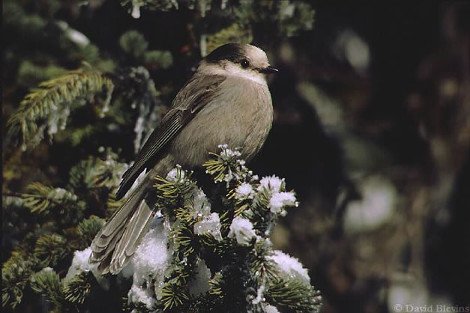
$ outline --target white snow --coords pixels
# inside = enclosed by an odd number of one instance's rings
[[[155,304],[155,300],[153,297],[153,293],[152,288],[146,288],[140,287],[136,285],[132,285],[132,286],[128,293],[128,300],[129,302],[138,303],[143,303],[150,311]]]
[[[166,177],[167,180],[171,182],[178,182],[185,178],[185,173],[182,169],[180,165],[176,165],[176,167],[169,171]]]
[[[254,191],[252,185],[248,183],[242,183],[241,185],[237,187],[235,191],[236,193],[235,198],[238,199],[252,199],[254,196]]]
[[[132,275],[133,281],[133,285],[128,294],[129,302],[140,302],[146,305],[149,310],[154,305],[154,297],[161,299],[164,282],[164,275],[171,261],[171,252],[167,247],[168,231],[164,226],[162,221],[159,219],[152,224],[150,231],[144,236],[141,243],[137,248],[129,264],[122,270],[121,275],[127,277]]]
[[[134,19],[139,19],[140,17],[140,6],[135,4],[133,4],[132,11],[132,13],[131,14]]]
[[[213,235],[216,240],[221,241],[222,239],[221,230],[220,232],[221,226],[220,219],[218,214],[217,213],[213,213],[199,221],[194,224],[194,233],[198,235],[206,233],[209,233]]]
[[[133,276],[138,282],[142,282],[152,275],[153,275],[155,271],[166,267],[170,256],[167,247],[167,240],[168,232],[161,223],[159,223],[145,235],[132,258],[132,263],[134,271]]]
[[[82,33],[70,27],[66,22],[62,21],[57,21],[56,24],[64,33],[64,34],[69,40],[82,47],[84,47],[90,44],[90,40]]]
[[[63,104],[58,107],[54,105],[51,109],[51,113],[48,118],[47,122],[48,130],[48,134],[51,136],[55,134],[60,130],[64,130],[65,129],[67,124],[67,120],[70,114],[70,109],[69,105],[65,104]]]
[[[204,260],[198,258],[196,272],[194,277],[190,283],[189,287],[189,291],[192,296],[198,296],[205,293],[209,291],[210,287],[209,285],[209,281],[211,277],[211,273]]]
[[[258,187],[258,191],[260,191],[264,188],[272,192],[280,192],[284,180],[279,178],[279,177],[272,175],[274,176],[267,176],[262,178],[260,182],[260,186]]]
[[[191,216],[194,218],[208,217],[211,213],[211,206],[204,192],[199,188],[197,188],[193,194],[193,196],[191,200],[192,202],[192,207],[195,211],[191,211]]]
[[[257,290],[257,296],[252,301],[253,304],[258,304],[265,300],[264,297],[264,292],[266,287],[265,284],[265,276],[262,283]]]
[[[229,149],[227,144],[217,146],[222,150],[220,154],[220,155],[224,160],[228,160],[232,158],[236,158],[241,156],[241,153],[238,151]]]
[[[231,238],[236,238],[238,244],[246,246],[249,245],[252,238],[257,236],[253,228],[253,225],[248,219],[240,217],[235,217],[232,221],[229,232],[228,237]]]
[[[89,247],[81,251],[75,251],[71,266],[70,267],[65,278],[66,282],[67,281],[84,271],[91,271],[92,269],[97,267],[97,264],[92,264],[88,262],[89,258],[91,254],[91,247]]]
[[[298,205],[296,201],[295,195],[291,192],[279,192],[273,194],[270,200],[269,205],[271,212],[276,213],[280,213],[283,208],[287,206],[296,206]]]
[[[279,313],[278,309],[274,306],[270,305],[267,305],[264,307],[265,313]]]
[[[87,272],[91,271],[94,276],[101,287],[107,290],[109,289],[109,282],[104,276],[100,275],[97,268],[98,264],[97,263],[93,264],[89,263],[89,259],[92,251],[91,246],[81,251],[75,251],[71,266],[70,266],[65,278],[64,279],[65,282],[69,282],[71,280],[76,276],[83,272]]]
[[[278,250],[274,250],[274,255],[267,257],[275,262],[278,269],[281,273],[281,276],[285,276],[286,279],[299,279],[310,285],[310,280],[307,269],[303,268],[301,263],[297,259],[286,254]]]
[[[90,44],[90,40],[82,33],[78,31],[71,28],[70,27],[66,33],[67,34],[69,39],[73,42],[80,46],[84,47],[89,45]]]
[[[135,128],[134,126],[134,131],[136,134],[134,141],[134,147],[135,153],[138,153],[140,151],[142,138],[143,133],[144,129],[144,116],[139,115],[139,116],[136,121]]]
[[[221,3],[221,9],[224,10],[227,6],[228,0],[222,0]]]

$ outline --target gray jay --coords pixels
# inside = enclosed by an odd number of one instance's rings
[[[168,172],[178,164],[185,168],[194,168],[207,161],[210,152],[215,152],[221,143],[233,148],[239,148],[243,158],[248,161],[258,152],[265,141],[273,121],[273,110],[271,97],[267,84],[265,74],[278,71],[271,66],[264,51],[252,45],[231,43],[219,47],[204,58],[199,64],[195,73],[178,93],[174,99],[171,108],[150,136],[137,155],[134,163],[123,175],[117,195],[118,199],[122,198],[129,190],[142,171],[147,170],[144,178],[126,197],[121,207],[117,209],[93,240],[90,262],[98,264],[99,272],[116,274],[127,264],[140,242],[155,214],[153,210],[156,198],[152,196],[153,178],[157,175],[165,177]]]

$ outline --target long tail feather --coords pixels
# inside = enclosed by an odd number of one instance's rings
[[[142,200],[137,210],[129,221],[127,226],[122,236],[123,239],[117,244],[112,256],[110,266],[110,272],[113,274],[117,274],[129,260],[132,255],[133,255],[143,236],[147,231],[150,223],[155,213],[150,208],[146,200]]]
[[[117,275],[129,261],[147,230],[153,217],[154,213],[152,210],[155,201],[149,191],[152,189],[153,179],[156,175],[165,175],[174,165],[174,161],[171,155],[165,155],[155,167],[146,174],[142,182],[133,190],[127,196],[125,201],[119,209],[118,208],[98,233],[91,244],[92,252],[90,256],[90,263],[99,263],[98,270],[103,274],[110,272]]]
[[[114,274],[118,273],[127,262],[129,258],[119,261],[119,268],[114,260],[115,256],[121,255],[123,251],[117,250],[121,247],[127,246],[132,241],[139,238],[140,234],[148,224],[145,219],[150,220],[152,215],[152,211],[150,207],[146,205],[144,200],[151,185],[154,172],[150,171],[146,175],[143,180],[130,194],[120,208],[116,210],[105,225],[101,229],[95,237],[91,245],[92,251],[90,258],[90,263],[100,263],[98,270],[103,274],[110,272]],[[137,236],[133,233],[133,229],[138,232]],[[111,269],[110,264],[116,264]],[[135,223],[143,223],[138,225]],[[133,242],[134,246],[137,243]]]

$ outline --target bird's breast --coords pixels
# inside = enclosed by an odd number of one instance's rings
[[[231,148],[239,148],[243,158],[249,160],[258,152],[265,141],[272,124],[273,116],[273,110],[270,93],[266,84],[255,83],[246,79],[228,78],[218,88],[217,93],[213,98],[182,130],[175,138],[170,148],[170,152],[180,165],[192,167],[197,166],[207,161],[210,152],[217,152],[219,144],[226,144]]]

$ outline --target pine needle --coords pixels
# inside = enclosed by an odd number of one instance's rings
[[[58,125],[49,125],[41,124],[39,123],[55,114],[63,114],[65,119],[73,108],[74,101],[81,99],[86,99],[96,94],[106,91],[106,98],[104,106],[109,103],[114,86],[111,80],[102,73],[94,71],[86,71],[79,69],[70,72],[63,76],[46,81],[40,84],[38,88],[32,90],[22,101],[18,109],[11,117],[8,123],[9,131],[13,134],[17,134],[21,135],[23,146],[25,150],[27,146],[34,146],[38,140],[32,140],[38,136],[42,136],[42,133],[47,127],[51,133],[55,131],[50,128]],[[57,122],[57,116],[51,120]]]

